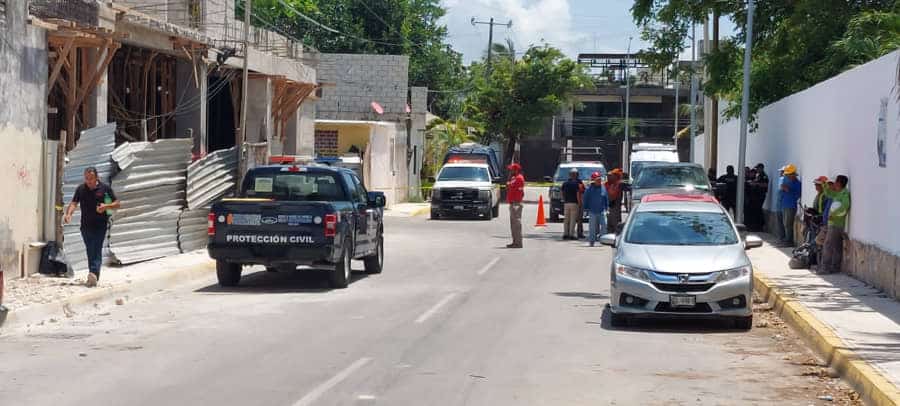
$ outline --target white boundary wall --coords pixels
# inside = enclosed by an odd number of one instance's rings
[[[772,182],[771,191],[777,181],[777,169],[788,163],[796,164],[803,183],[803,203],[810,206],[816,193],[810,181],[820,175],[834,176],[841,174],[849,175],[852,198],[849,233],[853,240],[874,245],[895,255],[900,255],[900,177],[900,85],[900,50],[762,108],[758,115],[758,130],[748,136],[747,161],[748,167],[763,162]],[[737,165],[739,120],[732,120],[720,126],[718,153],[718,173],[723,173],[726,165]],[[885,119],[883,135],[886,167],[879,167],[879,117]],[[770,193],[766,205],[770,210],[774,207]]]

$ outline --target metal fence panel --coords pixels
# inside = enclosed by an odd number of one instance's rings
[[[187,171],[187,207],[193,210],[207,207],[219,198],[233,193],[237,177],[238,163],[237,151],[235,147],[213,152],[191,164]]]
[[[178,236],[179,246],[182,252],[188,252],[206,248],[208,237],[207,232],[209,207],[192,210],[183,210],[179,219],[178,226]]]
[[[117,263],[128,264],[180,253],[178,242],[178,221],[185,203],[186,172],[190,162],[193,143],[192,139],[166,139],[153,142],[124,143],[111,154],[121,170],[112,180],[112,186],[123,206],[114,214],[109,239],[110,249]]]

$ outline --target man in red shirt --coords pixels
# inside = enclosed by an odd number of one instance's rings
[[[523,248],[522,235],[522,225],[521,220],[523,208],[522,201],[524,197],[524,191],[525,181],[524,177],[521,173],[521,166],[517,163],[512,163],[508,168],[510,175],[507,185],[507,198],[509,205],[511,234],[513,242],[505,247],[510,248]]]
[[[607,229],[611,233],[616,233],[621,220],[621,212],[623,200],[622,186],[621,181],[623,173],[621,169],[616,168],[608,173],[605,185],[607,191],[609,202],[609,208],[607,212]]]

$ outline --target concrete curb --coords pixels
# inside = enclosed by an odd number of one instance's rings
[[[74,309],[80,306],[97,304],[106,301],[112,301],[126,295],[133,297],[148,295],[165,288],[206,277],[215,271],[215,262],[211,261],[205,263],[194,265],[188,268],[178,268],[158,274],[146,279],[135,280],[129,283],[91,289],[61,301],[25,307],[21,309],[10,309],[5,321],[0,328],[5,329],[11,329],[36,323],[54,316],[65,317],[65,308]]]
[[[866,404],[880,406],[900,406],[900,390],[881,373],[850,349],[833,330],[815,317],[806,307],[777,288],[773,282],[756,271],[754,275],[754,289],[761,298],[772,305],[772,309],[794,329],[821,356],[859,393]]]
[[[423,215],[430,212],[430,207],[423,207],[410,212],[410,217],[414,217]]]

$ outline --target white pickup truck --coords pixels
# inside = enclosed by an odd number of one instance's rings
[[[500,193],[500,186],[491,178],[488,164],[462,163],[449,163],[444,165],[434,181],[431,197],[431,218],[435,219],[455,215],[463,215],[474,216],[484,220],[489,220],[499,215]]]

